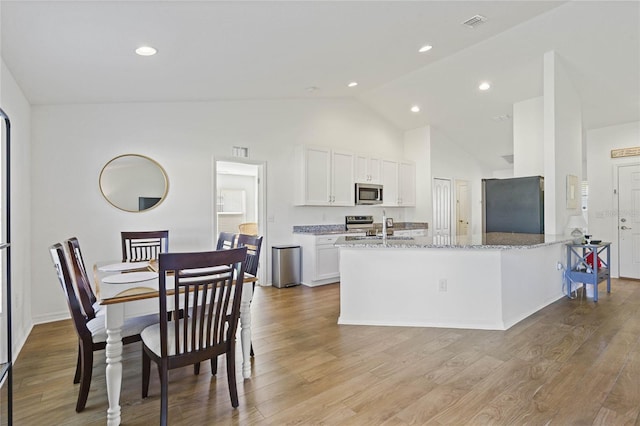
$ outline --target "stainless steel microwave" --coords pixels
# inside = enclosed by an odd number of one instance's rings
[[[383,200],[383,186],[375,184],[355,183],[355,204],[360,205],[369,205],[382,204]]]

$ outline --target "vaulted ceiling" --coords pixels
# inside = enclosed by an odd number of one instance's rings
[[[509,167],[502,155],[512,154],[512,103],[542,95],[542,55],[548,51],[556,51],[582,99],[585,129],[640,120],[640,3],[632,1],[267,1],[5,1],[0,2],[1,56],[31,104],[51,104],[355,97],[403,130],[430,125],[478,158],[489,170]],[[154,57],[139,57],[133,51],[141,45],[151,45],[159,51]],[[487,20],[471,29],[461,23],[478,14]],[[484,93],[476,88],[482,80],[489,80],[493,87]],[[428,43],[434,48],[421,54],[417,49]],[[420,113],[410,113],[411,105],[420,105]],[[346,87],[353,80],[358,86]]]

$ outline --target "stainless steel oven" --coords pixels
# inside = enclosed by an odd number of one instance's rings
[[[374,184],[356,183],[355,186],[355,204],[360,205],[369,205],[382,204],[383,200],[383,185]]]

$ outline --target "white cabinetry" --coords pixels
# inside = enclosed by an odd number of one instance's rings
[[[399,166],[398,190],[399,196],[399,205],[406,206],[415,206],[416,202],[416,174],[415,163],[407,161],[400,161]]]
[[[411,237],[422,237],[427,236],[427,230],[425,229],[407,229],[403,230],[394,230],[394,236]]]
[[[355,182],[362,183],[374,183],[376,184],[381,182],[381,165],[382,159],[362,154],[357,154],[355,158]]]
[[[397,161],[384,159],[382,163],[383,204],[383,206],[415,206],[415,163],[408,161]]]
[[[398,206],[398,162],[392,160],[382,159],[382,171],[383,197],[383,206]]]
[[[347,234],[315,235],[294,234],[295,242],[300,245],[302,249],[302,284],[312,287],[322,285],[338,282],[340,277],[339,252],[339,248],[334,245],[338,238],[345,235],[364,235],[364,233],[351,233]]]
[[[329,149],[325,147],[302,146],[297,148],[296,156],[299,169],[296,194],[296,205],[333,206],[354,206],[354,155],[348,152]]]

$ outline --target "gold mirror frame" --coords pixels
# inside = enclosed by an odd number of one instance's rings
[[[99,181],[100,190],[105,200],[118,209],[129,212],[142,212],[155,208],[163,202],[168,192],[168,178],[166,172],[158,162],[146,156],[137,154],[124,154],[114,158],[107,162],[100,172]]]

